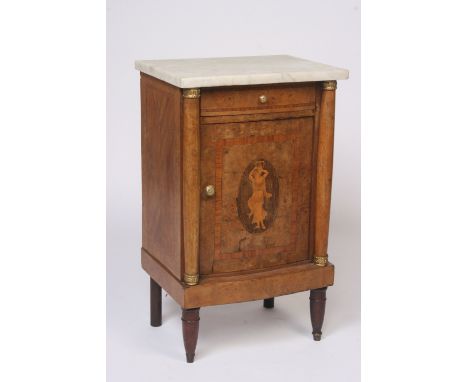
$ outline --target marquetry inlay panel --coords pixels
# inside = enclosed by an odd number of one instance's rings
[[[313,118],[298,118],[291,120],[268,121],[212,125],[202,125],[201,130],[201,167],[202,185],[214,184],[216,191],[214,198],[203,198],[201,206],[200,265],[202,274],[266,268],[308,259],[310,194],[312,171],[312,154]]]

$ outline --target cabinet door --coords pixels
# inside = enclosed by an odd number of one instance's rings
[[[216,189],[213,196],[202,194],[200,217],[200,274],[220,273],[261,269],[302,261],[309,258],[309,245],[311,198],[313,137],[314,123],[313,117],[280,120],[240,123],[210,124],[201,126],[201,180],[203,189],[210,184]]]

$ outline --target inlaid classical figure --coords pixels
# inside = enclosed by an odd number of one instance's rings
[[[249,172],[249,180],[252,186],[253,191],[251,196],[248,200],[249,213],[249,217],[252,223],[256,225],[256,228],[266,229],[264,222],[268,212],[264,208],[264,200],[271,198],[272,194],[267,192],[266,187],[266,179],[269,173],[264,167],[264,161],[257,161],[254,168]]]

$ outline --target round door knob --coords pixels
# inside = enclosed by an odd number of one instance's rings
[[[209,185],[205,187],[205,192],[206,196],[210,197],[214,196],[215,192],[215,187],[213,185]]]
[[[264,104],[265,103],[267,102],[267,96],[265,95],[261,95],[259,98],[259,102]]]

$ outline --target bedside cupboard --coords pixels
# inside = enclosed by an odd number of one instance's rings
[[[151,325],[161,326],[161,287],[182,307],[182,326],[187,362],[193,362],[199,327],[199,311],[201,307],[263,299],[265,308],[274,308],[274,297],[310,290],[310,311],[314,340],[320,340],[325,308],[326,288],[334,283],[334,267],[328,260],[327,250],[329,226],[332,174],[336,80],[348,79],[347,70],[288,56],[262,56],[256,57],[137,61],[135,66],[141,73],[142,220],[143,226],[141,257],[142,267],[150,275],[151,307]]]

